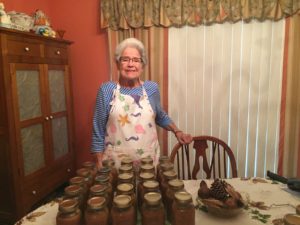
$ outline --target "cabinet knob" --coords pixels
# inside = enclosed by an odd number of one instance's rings
[[[60,55],[61,53],[58,49],[56,52],[57,55]]]
[[[33,195],[36,195],[37,193],[34,189],[32,192]]]
[[[53,119],[53,116],[49,116],[50,119]]]
[[[24,49],[27,53],[28,51],[29,53],[30,49],[29,47],[25,47]]]
[[[45,117],[45,120],[48,121],[49,119],[49,117]]]
[[[70,173],[71,171],[70,167],[69,169],[68,167],[67,172]]]

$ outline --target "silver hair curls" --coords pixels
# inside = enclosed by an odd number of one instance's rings
[[[120,62],[120,58],[124,50],[128,47],[136,48],[139,52],[140,53],[143,65],[147,65],[147,61],[148,62],[145,50],[145,48],[142,42],[135,38],[127,38],[117,45],[115,52],[115,59],[117,63]]]

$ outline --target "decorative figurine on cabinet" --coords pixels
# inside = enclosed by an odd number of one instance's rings
[[[50,22],[48,18],[45,13],[41,10],[37,9],[34,14],[33,16],[34,20],[34,25],[33,29],[37,35],[38,34],[45,36],[56,37],[56,33],[51,27]]]
[[[11,24],[11,20],[9,15],[6,14],[5,10],[4,3],[0,2],[0,26],[10,28]]]

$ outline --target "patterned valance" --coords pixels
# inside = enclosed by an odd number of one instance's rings
[[[276,20],[295,14],[300,8],[300,0],[101,0],[101,28],[110,28],[114,30],[145,27],[156,26],[161,26],[165,27],[174,26],[180,27],[186,25],[194,26],[201,25],[209,25],[215,23],[232,22],[236,22],[240,20],[249,21],[255,19],[262,21],[267,19]]]

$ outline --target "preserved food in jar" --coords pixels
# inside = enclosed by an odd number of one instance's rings
[[[81,213],[79,209],[78,208],[78,201],[75,199],[66,199],[59,203],[58,214],[57,212],[56,221],[56,225],[80,225],[81,223]]]
[[[172,209],[173,218],[172,225],[183,225],[181,224],[190,225],[195,225],[195,209],[192,200],[192,195],[187,192],[184,191],[180,192],[176,192],[174,196],[174,200],[173,204]]]
[[[178,179],[173,179],[175,180],[171,180],[167,183],[169,184],[169,188],[167,189],[165,202],[167,214],[167,217],[168,221],[172,222],[172,207],[174,199],[174,194],[179,191],[183,191],[184,189],[184,185],[183,181]]]
[[[81,168],[81,169],[76,170],[76,174],[81,177],[84,177],[88,188],[90,188],[91,187],[93,183],[92,176],[90,170],[85,168]]]
[[[109,202],[107,203],[109,207],[110,208],[112,204],[113,194],[114,193],[111,183],[109,183],[109,177],[106,175],[99,175],[95,177],[95,182],[93,183],[97,184],[104,185],[106,186],[106,190],[108,197],[107,201]]]
[[[76,185],[70,185],[66,187],[65,186],[64,193],[64,199],[76,199],[78,204],[78,206],[80,210],[84,210],[85,206],[84,197],[82,192],[82,188],[80,186]]]
[[[136,223],[136,215],[133,207],[131,203],[131,197],[127,195],[118,195],[114,197],[113,204],[111,212],[112,221],[112,225],[135,225]]]
[[[154,174],[152,173],[147,173],[141,172],[139,178],[140,178],[139,181],[137,189],[138,201],[138,205],[139,207],[142,206],[142,202],[144,190],[143,189],[143,184],[145,181],[154,180]]]
[[[165,216],[164,207],[161,200],[161,194],[156,192],[150,192],[144,195],[144,202],[141,210],[142,218],[142,225],[164,225],[165,223]]]
[[[109,215],[108,210],[106,206],[106,199],[103,197],[93,197],[89,199],[87,203],[87,207],[85,211],[84,217],[85,225],[107,225],[108,223],[108,217]]]

